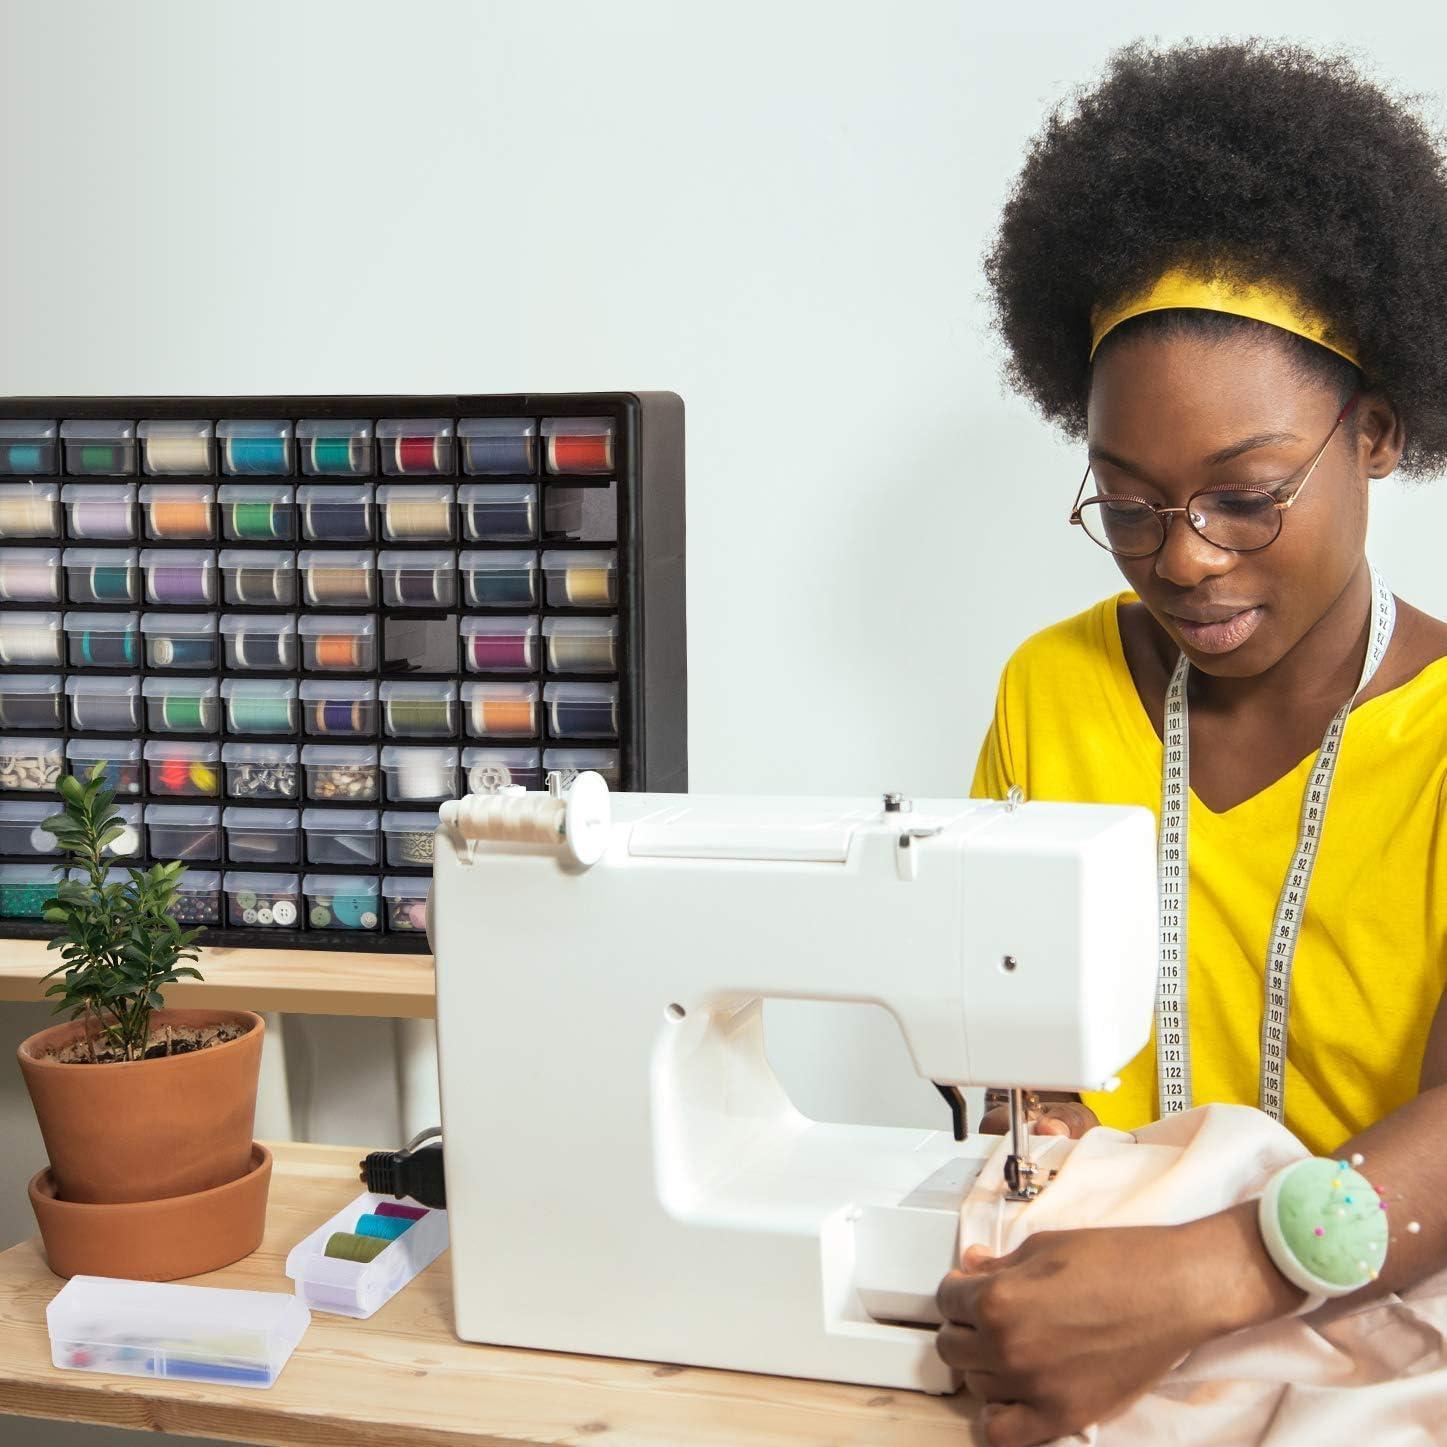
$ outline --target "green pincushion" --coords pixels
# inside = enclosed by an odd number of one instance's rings
[[[1274,1207],[1282,1239],[1300,1266],[1323,1283],[1345,1290],[1360,1286],[1377,1275],[1385,1259],[1388,1241],[1387,1214],[1376,1191],[1363,1176],[1343,1162],[1314,1157],[1300,1162],[1282,1176]]]

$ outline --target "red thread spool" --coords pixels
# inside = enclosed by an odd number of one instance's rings
[[[397,439],[397,461],[399,473],[429,473],[438,471],[436,447],[436,439],[430,436],[414,437],[404,436]]]
[[[557,473],[606,471],[612,468],[612,436],[606,433],[599,435],[559,435],[549,439],[550,462],[552,470]]]

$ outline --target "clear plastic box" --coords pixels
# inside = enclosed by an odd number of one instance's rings
[[[72,667],[136,667],[141,655],[139,614],[135,612],[67,612],[64,616],[64,627],[68,645],[69,660]],[[0,642],[5,635],[0,627]]]
[[[60,564],[61,550],[57,548],[22,548],[0,547],[0,602],[60,602]]]
[[[141,619],[140,627],[145,642],[148,667],[161,669],[213,669],[217,667],[218,652],[215,615],[208,613],[147,613]]]
[[[296,873],[229,871],[223,875],[223,889],[227,897],[227,918],[231,927],[296,929],[301,919],[299,877]]]
[[[148,483],[140,485],[139,498],[147,538],[167,542],[209,540],[215,537],[215,486],[209,483],[192,482],[171,484]]]
[[[145,578],[146,600],[152,604],[187,606],[212,606],[216,597],[216,557],[213,551],[202,549],[142,549],[140,555],[140,562]]]
[[[231,476],[262,476],[287,475],[293,471],[292,424],[284,420],[230,419],[217,422],[216,433],[221,443],[222,471]]]
[[[61,806],[58,801],[34,800],[0,800],[0,854],[8,856],[50,856],[58,854],[58,845],[54,834],[42,828],[43,822],[60,812]]]
[[[369,542],[374,535],[375,524],[374,486],[368,483],[345,485],[303,485],[296,490],[302,536],[309,541],[323,543]]]
[[[71,726],[74,730],[119,733],[135,733],[140,727],[140,681],[137,677],[100,674],[81,674],[68,677],[65,683]]]
[[[218,491],[224,538],[235,541],[260,542],[291,540],[295,534],[295,511],[292,486],[286,483],[240,484],[222,484]]]
[[[138,794],[141,790],[142,743],[139,739],[117,740],[71,738],[65,744],[68,772],[84,780],[95,763],[104,763],[104,780],[117,795]]]
[[[382,484],[376,488],[376,501],[381,520],[383,540],[387,542],[447,542],[454,536],[455,499],[452,483],[443,482],[431,484]]]
[[[457,434],[461,444],[463,469],[468,475],[515,475],[532,474],[537,471],[537,421],[529,418],[463,418],[458,423]]]
[[[547,683],[544,689],[544,700],[548,711],[549,733],[556,738],[595,738],[616,737],[618,730],[618,685],[614,683]]]
[[[618,646],[619,622],[616,617],[547,617],[542,622],[548,670],[559,673],[616,673],[618,668]]]
[[[57,611],[28,611],[0,610],[0,663],[8,665],[59,665],[61,661],[61,613]]]
[[[384,419],[377,422],[376,431],[383,473],[390,476],[451,474],[454,470],[453,453],[453,427],[450,419]]]
[[[308,874],[303,877],[303,892],[306,902],[309,928],[316,929],[375,931],[380,927],[380,898],[379,881],[375,876]]]
[[[298,685],[293,680],[225,678],[221,683],[220,689],[226,712],[226,730],[234,734],[288,734],[296,732]]]
[[[431,867],[434,861],[436,830],[438,826],[438,811],[397,811],[389,810],[382,813],[381,826],[387,865],[394,867]]]
[[[461,754],[461,764],[467,793],[495,793],[512,786],[536,791],[543,787],[544,779],[540,753],[538,749],[476,746],[464,749]]]
[[[334,606],[354,607],[374,605],[376,596],[376,557],[369,550],[304,550],[298,556],[298,565],[302,575],[304,600],[308,606]]]
[[[611,789],[621,788],[622,784],[619,752],[615,749],[579,748],[545,749],[543,756],[543,775],[556,772],[561,775],[564,786],[569,786],[579,773],[591,770],[601,775]]]
[[[531,737],[538,733],[538,704],[541,690],[536,682],[513,683],[469,681],[462,684],[460,689],[467,734],[481,738],[504,738]]]
[[[70,537],[88,541],[127,541],[137,537],[136,486],[124,483],[68,483],[61,490],[62,503],[66,512]]]
[[[61,768],[62,739],[48,737],[0,737],[0,791],[28,791],[53,790],[58,781]]]
[[[378,555],[378,565],[382,578],[384,603],[393,607],[452,607],[456,600],[456,568],[454,554],[448,550],[384,551]]]
[[[557,475],[596,475],[610,473],[614,468],[614,424],[611,419],[595,417],[546,418],[542,424],[546,472]]]
[[[379,818],[377,809],[310,807],[301,812],[301,825],[304,835],[306,859],[309,864],[358,868],[375,867],[380,863]]]
[[[151,804],[145,808],[145,823],[148,831],[150,856],[157,859],[214,861],[220,858],[220,810],[217,805]]]
[[[306,615],[299,618],[298,627],[301,636],[304,665],[308,671],[371,672],[376,666],[377,624],[372,615]]]
[[[149,794],[165,797],[214,797],[220,794],[221,771],[219,766],[220,746],[213,741],[151,740],[145,743],[143,752],[146,765]]]
[[[126,421],[85,419],[73,419],[60,422],[59,433],[64,451],[66,471],[73,475],[131,475],[137,471],[135,423]]]
[[[378,691],[382,706],[384,731],[388,736],[406,738],[445,738],[455,733],[457,687],[455,683],[441,680],[421,681],[388,681],[381,683]]]
[[[58,424],[56,420],[0,419],[0,475],[47,475],[56,473],[58,464]]]
[[[59,499],[60,487],[56,483],[32,482],[0,483],[0,538],[9,540],[58,538],[61,532]]]
[[[43,919],[46,901],[53,898],[58,880],[50,864],[0,864],[0,919]]]
[[[616,552],[611,550],[551,550],[543,553],[542,564],[546,582],[547,602],[552,607],[614,607],[617,602],[617,565]]]
[[[374,470],[371,420],[329,419],[303,419],[297,423],[295,431],[303,473],[310,476],[341,477],[371,474]]]
[[[388,745],[381,749],[381,763],[388,801],[399,803],[434,802],[454,798],[457,794],[458,749],[448,747],[415,747]]]
[[[466,603],[471,607],[496,607],[527,608],[536,606],[538,599],[538,555],[530,550],[464,550],[459,557]]]
[[[305,775],[307,798],[318,801],[338,803],[373,802],[380,797],[379,751],[376,745],[334,745],[308,744],[301,747],[301,763]]]
[[[173,908],[173,916],[179,923],[189,926],[215,926],[221,922],[221,876],[218,870],[185,869],[177,879],[177,895]]]
[[[534,539],[537,531],[537,485],[532,483],[502,483],[498,484],[464,484],[458,490],[462,532],[465,539],[476,542],[520,542]]]
[[[326,1256],[326,1247],[335,1233],[352,1235],[361,1217],[372,1215],[385,1203],[398,1204],[390,1198],[364,1192],[297,1244],[288,1254],[284,1271],[294,1281],[298,1299],[314,1309],[360,1319],[368,1318],[435,1260],[449,1246],[447,1211],[424,1208],[412,1201],[402,1203],[424,1213],[368,1263]]]
[[[296,555],[287,549],[223,549],[219,556],[225,600],[231,606],[292,606],[296,599]]]
[[[539,621],[533,616],[470,616],[462,619],[460,625],[465,666],[471,672],[533,673],[537,671],[539,663]]]
[[[225,833],[227,858],[231,863],[251,863],[263,865],[294,865],[300,861],[299,810],[292,808],[250,808],[227,806],[221,815]]]
[[[376,733],[377,707],[377,685],[369,680],[310,679],[300,684],[305,732],[311,735],[338,736],[372,735]]]
[[[122,821],[122,827],[114,839],[102,851],[109,856],[128,858],[141,854],[142,806],[138,803],[123,803],[114,805],[115,811]]]
[[[216,733],[219,727],[218,684],[216,678],[147,677],[142,680],[142,695],[145,701],[148,732],[154,733],[190,732],[195,733]]]
[[[388,931],[409,933],[426,932],[426,908],[430,879],[424,877],[384,876],[381,891],[384,904],[384,915]]]
[[[137,551],[133,549],[82,546],[65,548],[63,556],[69,602],[73,604],[90,605],[122,605],[136,602],[138,597]]]
[[[62,727],[61,678],[56,675],[0,675],[0,729],[58,729]]]
[[[231,742],[222,746],[227,797],[250,800],[295,800],[299,793],[300,771],[298,746],[290,743],[245,743]]]
[[[296,617],[289,614],[223,614],[220,619],[220,629],[224,644],[227,669],[236,670],[264,670],[293,669],[297,654],[296,637],[298,625]]]
[[[137,433],[141,440],[144,471],[150,475],[211,475],[214,471],[214,430],[211,422],[203,420],[144,420],[138,424]]]

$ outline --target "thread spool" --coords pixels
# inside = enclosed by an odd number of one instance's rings
[[[359,1235],[351,1232],[333,1232],[329,1238],[324,1249],[324,1255],[332,1258],[364,1263],[374,1260],[392,1242],[385,1238]]]
[[[136,532],[132,497],[126,496],[73,499],[70,503],[70,529],[73,536],[85,539],[124,540],[132,538]]]
[[[58,600],[58,573],[55,565],[47,562],[13,560],[0,564],[0,597],[7,601],[41,602]]]
[[[617,704],[612,699],[600,698],[596,699],[555,699],[550,706],[550,729],[555,737],[588,737],[617,735]]]
[[[73,645],[73,651],[78,651],[80,664],[104,667],[121,667],[135,664],[137,654],[137,638],[134,632],[97,632],[88,630],[81,633]]]
[[[275,475],[290,472],[288,438],[283,435],[271,437],[251,437],[229,436],[224,441],[225,471],[232,475]]]
[[[118,732],[134,732],[138,726],[136,695],[130,694],[90,693],[76,693],[71,696],[71,708],[73,724],[76,729]]]
[[[217,661],[215,639],[208,636],[183,635],[174,637],[160,636],[151,638],[149,652],[151,665],[160,668],[193,668],[207,670],[215,668]]]
[[[6,445],[4,453],[5,461],[4,470],[12,474],[53,470],[45,444],[36,443],[14,442]]]
[[[438,569],[416,570],[398,567],[390,570],[391,589],[397,606],[423,606],[442,602],[442,575]]]
[[[312,668],[321,669],[362,669],[362,636],[353,634],[323,634],[314,636]]]
[[[11,624],[0,627],[0,662],[8,664],[59,663],[59,634],[54,630],[42,627]]]
[[[360,734],[368,731],[365,727],[364,705],[360,702],[337,699],[323,699],[312,703],[312,732],[327,734]]]
[[[161,699],[161,726],[166,730],[200,732],[210,732],[214,728],[207,705],[210,700],[198,694],[166,694]]]
[[[465,520],[467,534],[472,539],[482,541],[506,541],[531,539],[535,533],[535,508],[531,497],[510,499],[503,501],[490,501],[473,498],[466,503]]]
[[[547,439],[547,469],[553,473],[593,473],[611,471],[613,467],[613,436],[611,430],[596,435],[554,435]]]
[[[348,437],[314,437],[310,444],[310,469],[313,474],[331,476],[349,475],[362,471],[365,465],[365,443],[362,438]]]
[[[531,566],[487,569],[475,568],[469,571],[469,588],[474,606],[531,606],[536,600],[535,571]]]
[[[134,598],[134,580],[132,567],[128,564],[108,564],[67,569],[73,601],[86,603],[129,602]]]
[[[609,632],[594,634],[570,634],[552,633],[548,639],[548,657],[550,670],[560,672],[588,672],[611,671],[616,669],[615,636]]]
[[[238,669],[280,669],[290,667],[291,651],[289,634],[272,634],[239,632],[234,637],[233,649]]]
[[[535,472],[535,437],[531,435],[484,435],[464,437],[466,471],[472,474],[515,474]]]
[[[231,504],[231,530],[236,538],[246,540],[271,540],[288,538],[291,530],[289,505],[272,501],[238,501]]]
[[[445,440],[440,436],[400,436],[392,440],[393,453],[396,472],[400,474],[438,473],[443,471],[443,459]]]
[[[556,846],[566,835],[567,800],[547,794],[518,792],[470,795],[466,801],[464,832],[467,838],[496,840],[514,843],[538,843]]]
[[[400,541],[446,540],[451,537],[452,523],[452,506],[448,499],[405,499],[391,498],[384,504],[384,513],[386,534],[389,539]]]
[[[486,698],[474,697],[470,705],[472,730],[476,735],[512,736],[533,735],[536,731],[536,701],[531,699]]]
[[[214,529],[211,498],[205,497],[153,497],[147,501],[149,531],[154,538],[166,540],[197,539],[211,538]]]
[[[439,800],[452,794],[452,771],[448,762],[429,751],[399,750],[399,758],[389,783],[389,794],[399,802],[417,802]],[[428,861],[431,857],[430,831],[427,836],[429,841]]]
[[[292,602],[294,593],[291,572],[278,566],[243,566],[228,570],[228,584],[233,601],[239,604],[280,604]]]
[[[288,697],[245,694],[231,696],[228,701],[231,731],[239,733],[287,733],[293,730],[293,701]]]
[[[386,701],[388,733],[397,736],[446,736],[452,732],[452,701],[444,697],[434,698],[391,698]]]
[[[55,502],[36,493],[21,493],[0,498],[0,537],[45,537],[57,535],[59,530]]]
[[[347,604],[351,605],[371,603],[372,598],[372,570],[360,567],[320,568],[314,566],[308,570],[308,593],[310,602],[321,605]]]
[[[148,472],[155,474],[209,474],[211,470],[211,440],[209,435],[153,436],[145,438],[145,455]]]
[[[385,1240],[394,1240],[401,1236],[415,1224],[414,1219],[376,1213],[366,1213],[359,1217],[354,1228],[354,1233],[361,1236],[373,1237]]]
[[[536,666],[533,634],[526,632],[512,633],[475,633],[469,637],[469,655],[471,666],[475,671],[533,671]]]
[[[427,1209],[408,1205],[400,1202],[384,1201],[374,1207],[374,1215],[388,1217],[404,1217],[413,1221],[421,1219],[428,1214]]]
[[[131,471],[123,444],[102,442],[87,442],[79,445],[78,449],[73,446],[71,450],[80,473],[115,474]]]
[[[211,602],[208,569],[199,564],[165,565],[152,565],[149,571],[149,589],[152,601],[162,604],[198,604]]]
[[[565,595],[569,605],[582,607],[610,606],[613,601],[613,569],[606,567],[567,567],[564,577]]]
[[[309,538],[318,541],[342,542],[347,541],[370,541],[372,533],[371,503],[367,498],[342,501],[322,501],[307,499],[304,509],[304,530]]]

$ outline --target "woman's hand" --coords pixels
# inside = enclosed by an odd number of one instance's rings
[[[1078,1139],[1100,1123],[1093,1110],[1076,1097],[1056,1096],[1040,1096],[1038,1107],[1031,1111],[1029,1117],[1031,1133],[1036,1135],[1067,1136]],[[984,1112],[977,1129],[984,1134],[1006,1134],[1009,1130],[1009,1106],[999,1106]]]
[[[940,1286],[936,1301],[944,1320],[936,1345],[944,1362],[962,1371],[969,1391],[993,1406],[985,1418],[989,1447],[1029,1447],[1084,1428],[1124,1408],[1197,1346],[1225,1332],[1287,1312],[1303,1297],[1272,1266],[1255,1228],[1254,1201],[1203,1220],[1176,1226],[1085,1229],[1037,1233],[1009,1255],[993,1257],[981,1247],[969,1247],[962,1271],[951,1272]]]

